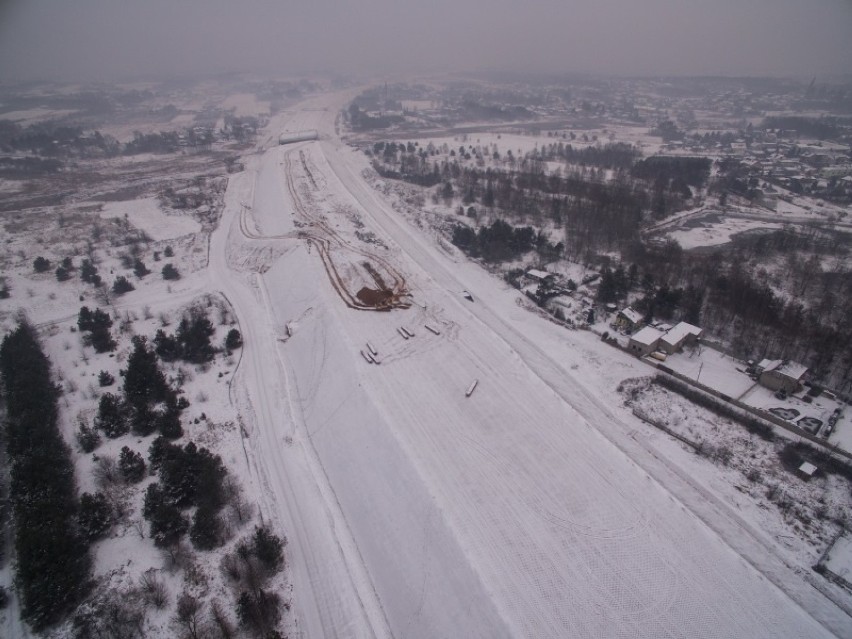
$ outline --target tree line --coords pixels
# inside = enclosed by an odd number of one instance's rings
[[[21,601],[22,618],[38,631],[57,621],[84,597],[91,585],[91,563],[87,543],[77,525],[78,502],[71,454],[59,431],[57,401],[59,392],[51,379],[50,364],[37,339],[34,328],[24,321],[5,337],[0,348],[0,369],[7,412],[4,431],[6,448],[10,463],[10,495],[14,516],[14,537],[16,556],[15,582]]]

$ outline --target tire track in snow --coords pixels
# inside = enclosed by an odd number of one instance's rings
[[[281,405],[280,399],[270,394],[270,387],[281,381],[286,390],[287,383],[277,349],[271,354],[268,344],[275,344],[267,305],[259,303],[243,279],[231,271],[227,262],[227,250],[234,232],[240,233],[239,202],[247,195],[244,181],[252,177],[247,173],[230,179],[222,219],[213,239],[209,274],[211,287],[220,288],[232,303],[244,332],[244,363],[240,375],[247,404],[256,417],[252,440],[252,455],[266,489],[267,513],[284,517],[285,530],[290,540],[290,562],[294,586],[294,605],[302,633],[310,637],[391,637],[386,622],[375,611],[380,608],[374,593],[352,575],[352,541],[342,545],[340,537],[348,534],[344,526],[335,525],[341,516],[328,487],[316,473],[315,461],[303,442],[289,449],[293,454],[284,455],[278,415],[283,411],[272,408]],[[327,565],[332,561],[346,567],[342,573],[333,565]],[[348,574],[346,583],[338,583],[339,574]],[[298,429],[298,421],[291,416],[291,425]],[[332,555],[327,543],[333,543],[336,549]],[[294,408],[291,397],[290,410]]]

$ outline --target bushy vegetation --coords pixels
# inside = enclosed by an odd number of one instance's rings
[[[536,232],[532,227],[514,228],[501,220],[497,220],[489,226],[483,226],[476,230],[460,223],[454,228],[452,240],[454,244],[473,257],[480,257],[490,262],[508,261],[516,258],[535,247]]]
[[[679,381],[667,375],[658,375],[654,376],[654,382],[685,397],[694,403],[708,409],[717,414],[730,419],[741,424],[750,432],[768,441],[773,441],[775,437],[772,427],[756,417],[745,414],[742,410],[738,410],[729,403],[716,400],[690,385],[684,382]]]
[[[182,318],[174,335],[167,334],[161,329],[157,331],[154,340],[155,352],[165,361],[173,361],[180,359],[193,363],[204,363],[213,359],[215,352],[210,340],[215,331],[214,327],[205,313],[199,310],[195,310]]]
[[[91,346],[99,353],[114,351],[117,345],[109,330],[112,325],[112,320],[107,313],[99,309],[91,310],[86,306],[82,306],[79,312],[77,325],[80,331],[84,333],[84,343]],[[101,383],[102,386],[110,385]]]
[[[219,457],[203,447],[199,448],[191,442],[182,447],[170,443],[163,438],[159,438],[152,444],[149,454],[150,465],[158,471],[158,481],[147,488],[143,516],[150,522],[151,534],[158,546],[167,546],[177,542],[188,530],[193,544],[200,549],[215,548],[223,542],[222,524],[218,514],[226,501],[224,481],[227,471]],[[191,529],[189,520],[183,513],[184,509],[197,506]]]
[[[128,292],[135,290],[135,288],[131,282],[124,276],[118,276],[114,282],[112,289],[113,293],[117,295],[122,295]]]
[[[172,281],[180,279],[180,274],[173,264],[168,263],[163,266],[161,273],[164,280],[170,280]]]
[[[279,621],[281,612],[281,602],[279,597],[274,591],[268,590],[266,585],[271,578],[283,569],[285,564],[283,552],[287,540],[280,538],[265,527],[257,527],[253,535],[239,541],[234,552],[225,556],[222,562],[223,572],[238,592],[236,604],[236,613],[241,626],[258,636],[269,636]]]

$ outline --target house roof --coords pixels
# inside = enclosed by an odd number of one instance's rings
[[[527,271],[527,275],[534,278],[542,280],[553,276],[548,272],[537,269],[531,269]]]
[[[701,328],[685,322],[680,322],[672,328],[662,337],[662,341],[668,344],[676,345],[680,344],[688,335],[700,336],[703,332]]]
[[[652,346],[662,337],[663,333],[655,328],[648,326],[646,326],[631,337],[631,341],[647,346]]]
[[[777,372],[793,379],[799,380],[808,370],[806,366],[792,361],[788,361],[779,368],[778,367]]]
[[[558,306],[567,309],[571,309],[574,301],[571,297],[564,295],[559,295],[552,298],[547,301],[547,307]]]
[[[642,320],[642,315],[630,307],[626,307],[618,313],[633,324],[639,324]]]
[[[762,372],[769,372],[774,371],[783,376],[798,380],[808,371],[807,367],[796,362],[790,361],[764,359],[758,364],[758,368],[762,369]]]
[[[761,369],[763,372],[772,371],[781,366],[782,360],[778,359],[778,360],[763,359],[758,363],[757,368]]]
[[[818,470],[816,466],[809,462],[805,462],[797,469],[802,473],[806,475],[811,476]]]

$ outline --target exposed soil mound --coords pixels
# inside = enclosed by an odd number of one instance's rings
[[[388,290],[379,290],[363,287],[355,294],[359,301],[366,306],[370,306],[378,308],[389,307],[394,296],[392,292]]]

